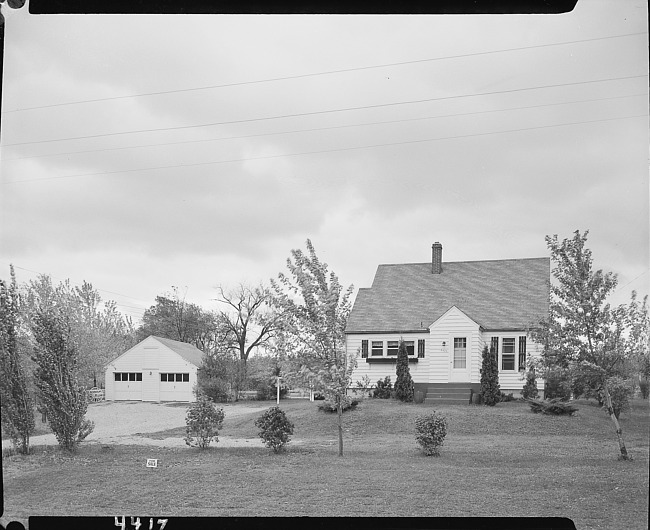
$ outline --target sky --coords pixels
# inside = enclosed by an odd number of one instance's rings
[[[7,279],[13,263],[19,284],[44,273],[77,285],[88,281],[136,322],[157,297],[177,286],[187,300],[209,310],[218,308],[216,287],[265,282],[284,271],[292,249],[304,249],[307,238],[345,286],[370,287],[378,264],[429,262],[434,241],[443,244],[443,261],[469,261],[549,256],[545,235],[571,238],[575,230],[587,230],[596,268],[617,273],[620,282],[611,303],[626,303],[633,288],[643,295],[649,292],[648,83],[648,26],[646,1],[580,0],[572,12],[560,15],[287,16],[239,15],[34,15],[2,6],[6,22],[0,155],[0,276]]]

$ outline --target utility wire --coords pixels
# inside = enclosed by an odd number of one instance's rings
[[[648,117],[647,113],[638,115],[617,117],[542,126],[470,134],[436,138],[432,138],[352,147],[294,153],[256,157],[194,163],[131,169],[102,172],[47,177],[6,182],[0,184],[11,184],[68,178],[96,176],[168,169],[214,165],[237,162],[241,162],[318,154],[323,154],[393,146],[457,139],[468,138],[527,131],[602,122],[643,117]]]
[[[643,35],[648,32],[633,33],[554,43],[543,44],[464,54],[399,62],[342,69],[264,79],[198,87],[127,95],[92,99],[13,109],[1,112],[4,114],[63,106],[140,97],[206,90],[289,80],[351,72],[429,62],[444,60],[456,59],[500,53],[543,48],[612,39]]]
[[[510,93],[541,89],[580,85],[594,83],[647,77],[647,74],[565,83],[546,85],[488,92],[431,98],[416,100],[343,108],[265,117],[190,125],[125,131],[92,135],[35,141],[4,144],[3,147],[47,143],[114,136],[137,133],[188,129],[261,121],[326,114],[330,113],[386,107],[455,99]]]
[[[580,100],[509,108],[430,116],[414,118],[352,124],[274,132],[253,134],[216,138],[136,145],[119,147],[77,151],[9,158],[5,158],[3,162],[39,158],[45,158],[68,155],[93,153],[131,149],[199,143],[212,142],[289,134],[330,130],[409,122],[443,118],[466,116],[518,110],[523,110],[580,103],[593,102],[627,98],[632,97],[647,96],[647,93]]]

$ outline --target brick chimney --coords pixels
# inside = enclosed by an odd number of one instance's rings
[[[442,270],[442,246],[439,242],[435,242],[432,246],[432,274],[441,274]]]

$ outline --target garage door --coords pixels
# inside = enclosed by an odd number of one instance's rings
[[[114,400],[142,400],[142,372],[114,372]]]
[[[191,391],[189,380],[189,373],[160,373],[160,401],[180,401],[185,402],[190,401]]]

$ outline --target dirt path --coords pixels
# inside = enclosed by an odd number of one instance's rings
[[[139,433],[151,433],[185,426],[186,405],[168,404],[130,401],[128,402],[103,402],[89,405],[85,418],[95,422],[95,428],[83,443],[118,444],[131,444],[166,447],[186,446],[183,438],[152,439],[136,435]],[[268,406],[255,406],[236,404],[221,404],[228,418],[267,410]],[[219,435],[219,446],[254,446],[262,444],[261,440],[240,439]],[[30,438],[30,445],[57,445],[54,434],[46,434]],[[10,440],[3,440],[2,445],[3,449],[11,446]],[[41,421],[39,416],[36,420]]]

